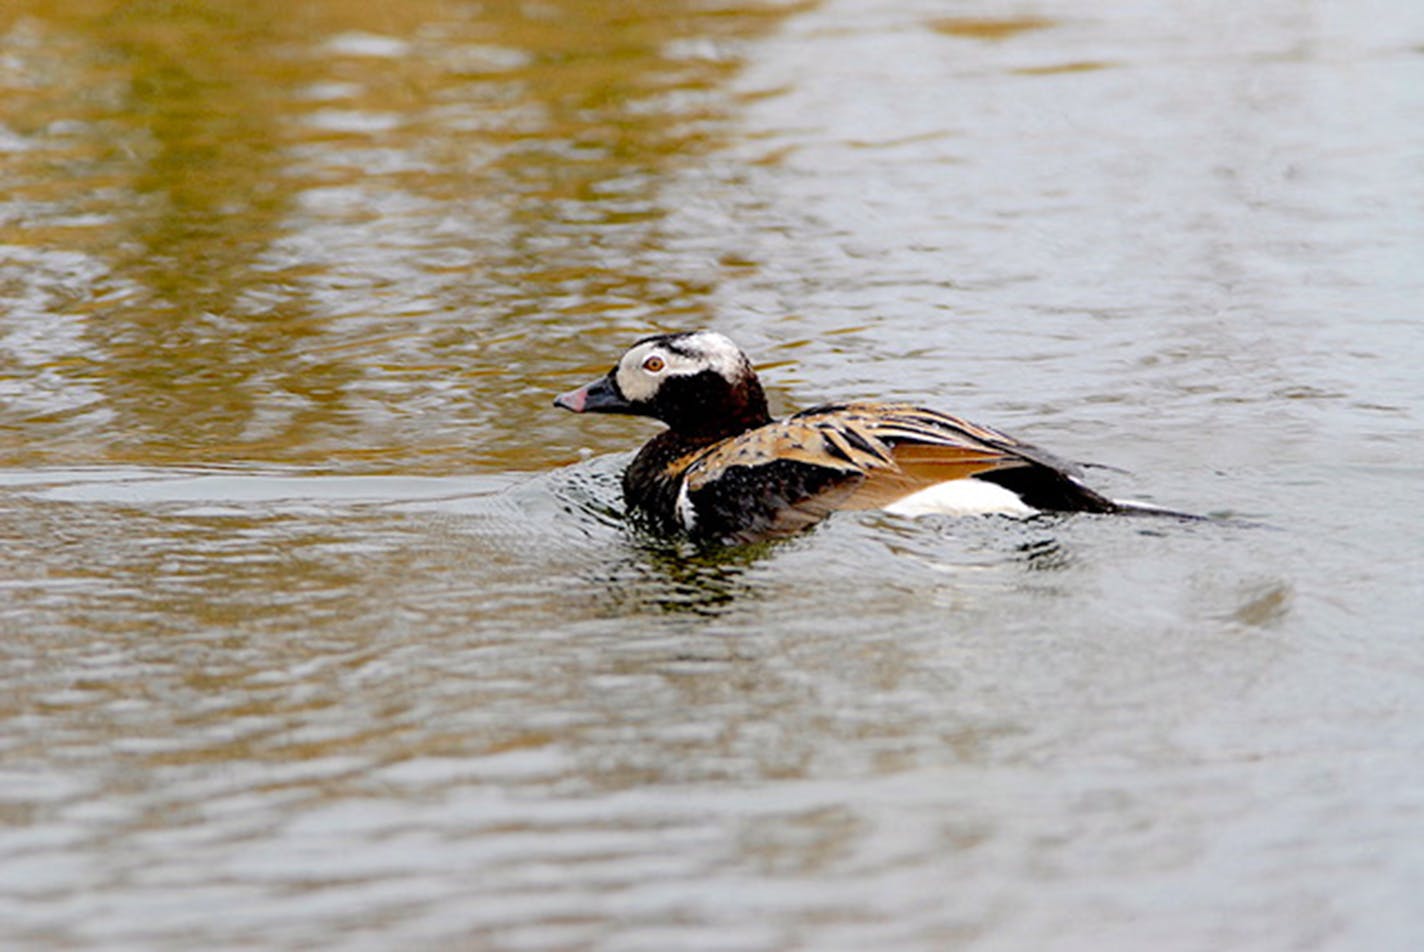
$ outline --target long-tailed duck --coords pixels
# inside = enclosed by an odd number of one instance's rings
[[[554,405],[576,412],[616,413],[654,417],[669,426],[642,448],[623,475],[623,488],[631,513],[654,529],[707,541],[744,542],[792,533],[817,522],[836,510],[880,509],[909,515],[998,513],[1025,516],[1039,512],[1150,513],[1192,517],[1142,504],[1110,499],[1085,485],[1076,466],[998,431],[941,412],[903,403],[857,402],[816,406],[779,421],[770,417],[763,389],[747,356],[726,336],[710,330],[649,336],[635,343],[603,378],[559,396]]]

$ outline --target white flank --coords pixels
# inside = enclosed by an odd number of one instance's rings
[[[681,483],[675,505],[675,513],[685,531],[692,531],[696,523],[696,514],[690,499],[688,487],[685,478]]]
[[[999,485],[972,478],[961,478],[940,483],[902,498],[885,507],[885,511],[900,515],[915,516],[930,514],[959,515],[988,514],[992,513],[1025,516],[1034,514],[1039,511],[1024,504],[1018,495]]]

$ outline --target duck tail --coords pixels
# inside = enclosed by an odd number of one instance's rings
[[[1209,517],[1197,514],[1190,513],[1136,500],[1118,499],[1111,500],[1114,513],[1123,515],[1136,516],[1165,517],[1188,521],[1209,521]]]

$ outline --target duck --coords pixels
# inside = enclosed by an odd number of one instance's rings
[[[727,335],[706,329],[649,335],[633,343],[604,376],[558,396],[553,405],[572,412],[621,414],[652,418],[667,426],[639,450],[623,473],[622,488],[630,517],[654,533],[722,544],[750,543],[798,533],[838,511],[881,510],[906,516],[996,514],[1026,518],[1041,513],[1156,514],[1197,518],[1144,503],[1111,499],[1085,484],[1079,466],[997,430],[912,403],[863,401],[820,404],[778,420],[771,416],[764,390],[749,358]]]

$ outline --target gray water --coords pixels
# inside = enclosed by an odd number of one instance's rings
[[[181,4],[14,0],[0,11],[0,939],[6,948],[636,950],[1418,949],[1424,942],[1424,453],[1424,7],[1408,2],[1121,3],[585,2],[366,5],[346,0]],[[623,525],[617,474],[653,426],[556,412],[551,396],[602,371],[640,333],[701,325],[728,332],[757,359],[777,410],[862,396],[922,401],[1091,462],[1103,490],[1213,515],[1207,523],[1092,517],[946,519],[846,513],[789,542],[711,553],[640,537]]]

